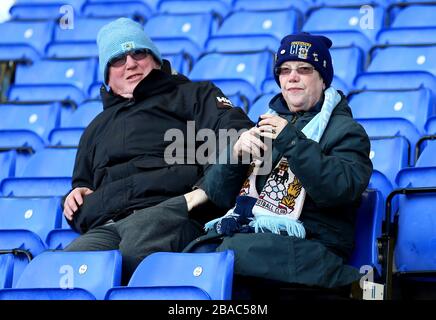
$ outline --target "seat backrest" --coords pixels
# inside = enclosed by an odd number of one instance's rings
[[[287,9],[292,8],[298,9],[302,14],[305,14],[312,2],[304,0],[303,1],[285,0],[271,0],[267,1],[259,0],[235,0],[233,6],[234,10],[257,10],[261,11],[266,10],[283,10]]]
[[[14,4],[10,9],[11,18],[15,20],[36,19],[55,19],[63,17],[66,14],[72,15],[76,12],[80,14],[82,6],[87,0],[22,0],[17,0]]]
[[[68,85],[73,86],[79,89],[83,92],[87,92],[90,85],[94,80],[96,65],[95,59],[84,59],[80,60],[40,60],[29,66],[27,65],[18,65],[16,70],[15,85]]]
[[[362,50],[357,47],[350,47],[346,48],[333,48],[330,50],[331,54],[334,71],[335,75],[339,78],[344,81],[347,87],[353,87],[354,80],[357,75],[363,70],[363,55]]]
[[[391,28],[404,27],[420,27],[435,26],[434,18],[436,15],[436,5],[411,5],[404,8],[397,13],[391,25]],[[417,19],[411,19],[411,17],[420,17]]]
[[[29,158],[26,166],[22,172],[17,172],[16,177],[71,177],[72,175],[77,149],[42,149]]]
[[[417,167],[436,167],[436,140],[427,140],[425,146],[421,152],[419,156],[415,165]]]
[[[403,47],[394,46],[375,50],[373,58],[367,70],[369,72],[380,72],[403,71],[426,71],[432,73],[434,77],[436,74],[436,45],[431,46]]]
[[[225,17],[231,9],[231,0],[160,0],[158,7],[158,11],[162,13],[184,14],[199,13],[212,13],[217,14],[222,17]]]
[[[234,253],[230,249],[222,252],[200,253],[176,253],[162,252],[154,253],[145,258],[136,269],[129,282],[128,287],[134,287],[193,286],[201,289],[208,293],[212,300],[222,300],[231,299],[234,259]]]
[[[210,35],[212,30],[213,24],[212,14],[207,13],[201,14],[162,14],[151,17],[145,25],[144,29],[148,36],[154,39],[172,38],[185,39],[195,44],[201,52],[204,47],[205,43]]]
[[[61,224],[60,199],[56,197],[50,198],[0,198],[0,230],[9,229],[29,230],[38,235],[43,242],[45,242],[47,235],[52,229],[60,227]]]
[[[12,151],[8,151],[0,152],[0,182],[5,178],[12,177],[15,175],[16,155],[16,151],[14,150],[10,150]]]
[[[294,10],[284,10],[280,11],[238,11],[234,12],[227,17],[225,19],[217,31],[214,35],[222,36],[237,35],[269,35],[274,37],[279,41],[285,36],[293,33],[297,30],[298,24],[298,13]],[[244,21],[243,25],[240,21]]]
[[[40,254],[33,259],[24,270],[16,285],[16,288],[56,288],[60,289],[77,288],[84,289],[90,292],[98,299],[103,299],[108,289],[120,285],[121,273],[121,253],[117,250],[111,250],[109,251],[93,251],[71,252],[48,251]]]
[[[40,104],[36,105],[12,104],[0,105],[0,130],[27,130],[33,132],[45,141],[47,141],[48,135],[51,130],[59,125],[60,119],[60,106],[55,103],[53,104]]]
[[[246,82],[256,90],[260,92],[262,83],[271,72],[272,74],[272,55],[267,52],[259,52],[257,53],[248,53],[244,54],[228,53],[215,53],[207,54],[197,61],[192,70],[189,76],[192,80],[238,80]]]
[[[378,260],[378,253],[377,238],[381,236],[382,222],[384,215],[384,210],[381,191],[368,189],[362,194],[362,201],[357,213],[356,219],[355,236],[355,246],[349,261],[350,264],[359,269],[363,267],[368,266],[375,268],[377,270],[379,277],[381,274],[381,266]]]
[[[89,124],[99,113],[103,111],[103,106],[101,101],[92,100],[80,104],[76,110],[66,109],[67,108],[62,109],[60,125],[61,128],[86,128]]]
[[[10,254],[0,254],[0,289],[6,288],[10,288],[12,285],[13,273],[13,269],[14,257],[12,253],[8,253]]]
[[[260,115],[264,114],[269,108],[269,103],[271,99],[276,95],[274,94],[265,94],[258,98],[249,109],[248,113],[249,119],[256,123],[259,119]]]
[[[421,134],[425,134],[425,123],[429,117],[436,115],[436,107],[432,93],[429,89],[422,88],[417,90],[389,91],[366,91],[353,95],[350,99],[350,105],[352,109],[354,117],[362,119],[365,118],[401,118],[410,121],[418,130]]]
[[[354,8],[333,8],[325,7],[313,11],[303,26],[303,31],[311,32],[316,31],[327,31],[352,30],[362,32],[370,41],[375,42],[377,32],[382,28],[385,12],[381,7],[373,7],[371,14],[366,10],[362,10],[358,7]]]
[[[7,35],[7,36],[0,37],[0,45],[6,45],[10,46],[15,45],[27,45],[33,48],[41,57],[45,55],[45,51],[47,44],[51,41],[52,33],[54,27],[53,22],[43,21],[34,21],[30,22],[26,21],[8,21],[0,24],[0,34]]]
[[[377,37],[377,42],[380,44],[388,44],[392,45],[399,44],[423,44],[436,43],[436,27],[406,28],[390,29],[385,29],[380,31]],[[409,20],[415,20],[414,18]]]
[[[429,118],[427,122],[425,128],[426,126],[426,132],[429,134],[436,134],[436,116]]]
[[[145,20],[152,15],[153,9],[148,6],[144,1],[140,0],[129,0],[127,1],[119,0],[117,1],[108,1],[104,2],[94,1],[87,1],[83,7],[82,11],[84,16],[91,17],[129,17],[135,19]]]

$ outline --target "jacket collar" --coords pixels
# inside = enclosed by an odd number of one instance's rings
[[[131,99],[125,98],[116,94],[111,90],[107,91],[104,85],[101,86],[100,91],[104,109],[105,109],[123,102],[136,101],[140,101],[152,96],[158,95],[172,90],[179,84],[189,82],[187,78],[181,75],[172,75],[157,69],[153,69],[136,87],[133,92],[133,98]]]

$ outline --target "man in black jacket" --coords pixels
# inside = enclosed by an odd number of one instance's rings
[[[64,203],[64,214],[72,228],[82,234],[64,250],[69,251],[102,250],[120,249],[123,257],[123,278],[125,283],[140,261],[150,253],[158,251],[181,251],[187,243],[203,232],[200,223],[208,219],[206,210],[194,212],[199,205],[207,203],[207,198],[201,187],[202,180],[207,173],[208,166],[189,157],[190,148],[183,148],[184,156],[181,163],[169,164],[167,150],[173,141],[167,141],[166,134],[170,129],[180,132],[185,139],[181,146],[193,146],[194,152],[199,145],[190,140],[188,121],[195,121],[195,130],[210,129],[217,133],[219,129],[244,129],[253,125],[240,108],[234,108],[221,91],[210,82],[192,83],[185,77],[165,72],[165,64],[157,48],[145,34],[141,25],[127,18],[121,18],[104,26],[99,32],[97,39],[101,71],[110,90],[102,86],[101,93],[104,109],[90,124],[82,135],[77,153],[72,182],[73,189],[66,197]]]

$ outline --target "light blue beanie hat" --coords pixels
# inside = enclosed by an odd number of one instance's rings
[[[105,84],[107,84],[108,78],[108,64],[111,59],[123,53],[134,50],[141,49],[149,49],[157,61],[162,65],[162,60],[160,52],[150,39],[145,33],[142,25],[128,18],[120,18],[103,26],[99,31],[97,37],[97,42],[99,53],[99,64],[100,72],[102,73]]]

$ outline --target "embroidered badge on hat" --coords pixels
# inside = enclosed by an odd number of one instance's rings
[[[307,58],[308,52],[311,46],[311,44],[307,42],[297,41],[293,41],[295,42],[291,42],[290,51],[289,53],[292,55],[297,55],[298,58],[306,60]]]
[[[125,42],[121,44],[122,49],[124,52],[129,51],[135,48],[135,43],[132,41],[127,41],[129,42]]]

